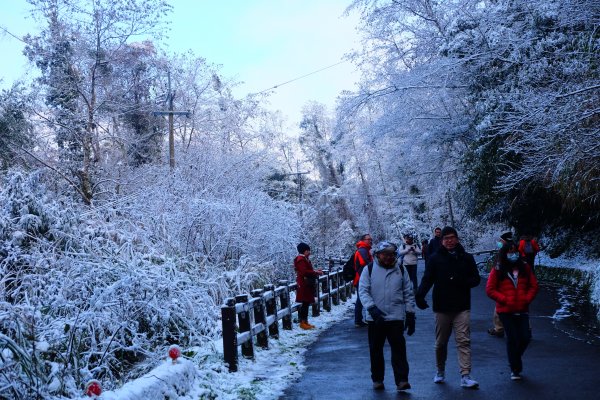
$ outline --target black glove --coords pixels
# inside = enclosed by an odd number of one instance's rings
[[[405,328],[407,331],[407,335],[410,336],[414,334],[415,330],[416,318],[415,313],[408,312],[406,313],[405,324]]]
[[[423,297],[417,297],[416,300],[416,304],[418,308],[423,310],[428,308],[429,306],[428,304]]]
[[[372,306],[368,308],[368,311],[371,316],[376,324],[378,324],[384,322],[386,314],[382,311],[376,306]]]

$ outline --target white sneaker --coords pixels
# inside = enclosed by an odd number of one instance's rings
[[[466,374],[468,375],[463,375],[461,379],[461,386],[465,388],[477,388],[479,385],[479,383],[470,377],[470,375]]]
[[[511,372],[511,380],[520,380],[522,379],[522,375],[521,377],[520,373],[516,372]]]
[[[437,372],[433,379],[434,383],[439,384],[443,383],[445,380],[445,372],[443,371],[437,371]]]

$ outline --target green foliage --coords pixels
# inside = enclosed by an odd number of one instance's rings
[[[21,153],[22,148],[28,149],[32,143],[32,125],[29,120],[27,114],[29,110],[28,104],[31,100],[25,95],[22,87],[15,86],[8,90],[3,90],[0,94],[0,169],[5,170],[15,164]]]

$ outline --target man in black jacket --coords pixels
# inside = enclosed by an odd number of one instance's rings
[[[434,230],[434,236],[429,242],[427,249],[426,259],[428,259],[440,249],[442,245],[441,240],[441,228],[437,226]]]
[[[451,227],[444,227],[441,232],[441,248],[430,257],[427,263],[424,275],[416,295],[416,305],[423,310],[429,307],[425,299],[426,294],[433,286],[433,310],[435,314],[436,330],[435,350],[436,354],[437,372],[434,378],[434,383],[443,383],[445,379],[445,365],[447,357],[447,346],[451,332],[454,330],[461,376],[461,386],[467,388],[477,388],[480,384],[471,378],[470,319],[471,289],[480,283],[480,278],[475,261],[472,255],[466,252],[458,240],[457,231]]]

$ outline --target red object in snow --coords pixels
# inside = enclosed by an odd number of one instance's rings
[[[168,352],[169,357],[173,360],[173,363],[176,363],[178,358],[181,356],[181,351],[178,345],[171,345]]]
[[[100,396],[102,392],[102,389],[99,381],[95,380],[92,380],[87,383],[85,393],[87,396],[94,397]]]

